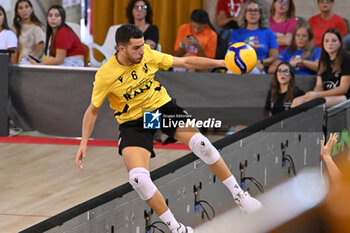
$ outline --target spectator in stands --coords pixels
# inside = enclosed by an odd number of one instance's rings
[[[269,111],[269,117],[276,114],[290,109],[291,104],[293,99],[296,97],[304,95],[304,93],[302,90],[295,86],[295,70],[293,66],[287,62],[282,62],[278,64],[273,77],[268,95],[266,102],[265,109]]]
[[[284,49],[291,44],[292,34],[294,30],[298,23],[297,19],[295,17],[295,8],[293,0],[274,0],[271,6],[270,11],[270,15],[269,22],[270,28],[274,32],[277,39],[278,47],[278,51],[280,52]]]
[[[316,75],[319,60],[321,52],[320,48],[314,46],[313,35],[311,27],[306,23],[297,26],[292,36],[292,40],[291,45],[281,52],[277,60],[276,59],[269,68],[268,73],[274,73],[278,64],[282,62],[289,62],[295,69],[295,75]]]
[[[316,84],[313,91],[308,92],[303,96],[294,99],[291,107],[293,107],[316,98],[325,98],[326,102],[326,107],[331,107],[349,99],[350,95],[349,89],[350,85],[350,54],[343,50],[342,38],[340,32],[335,29],[328,29],[322,39],[322,48],[317,79]]]
[[[17,49],[17,38],[15,34],[9,29],[6,13],[3,7],[0,4],[0,49],[7,50],[14,50],[14,52],[15,53],[11,54],[11,63],[17,63],[16,51]]]
[[[63,7],[58,5],[54,5],[49,8],[47,19],[47,25],[45,51],[46,56],[45,56],[44,60],[40,63],[30,58],[29,59],[32,64],[53,65],[67,66],[84,67],[84,50],[79,38],[70,27],[66,25],[65,20],[66,16],[65,11]]]
[[[159,41],[159,31],[157,26],[153,24],[152,23],[153,12],[151,6],[151,5],[148,0],[130,0],[126,9],[126,13],[128,20],[130,24],[134,24],[142,31],[144,35],[145,43],[149,45],[152,49],[156,49],[157,45]]]
[[[237,21],[237,17],[243,5],[247,0],[219,0],[217,4],[217,9],[216,20],[219,27],[216,31],[218,35],[218,40],[216,56],[217,59],[223,59],[226,53],[230,36],[232,29],[238,29],[239,27]]]
[[[321,47],[323,33],[324,34],[328,29],[333,28],[337,29],[343,36],[347,34],[347,31],[346,24],[343,18],[333,12],[332,9],[334,2],[334,0],[318,0],[318,6],[321,12],[321,13],[311,17],[308,22],[312,28],[314,35],[314,41],[316,46]]]
[[[41,59],[43,55],[44,47],[44,35],[43,24],[39,20],[35,14],[33,8],[32,3],[28,0],[18,0],[15,5],[15,15],[13,23],[12,30],[16,33],[19,43],[18,47],[19,57],[20,64],[30,64],[27,58],[30,55],[37,59]]]
[[[175,44],[175,48],[176,56],[180,57],[187,56],[196,56],[214,58],[216,53],[217,41],[217,35],[214,29],[209,20],[207,12],[201,9],[197,9],[192,12],[191,17],[191,23],[181,25],[178,31],[176,40]]]
[[[219,0],[217,4],[217,8],[216,17],[217,23],[220,28],[237,29],[239,28],[237,21],[237,17],[239,14],[243,5],[247,0]]]
[[[265,73],[265,67],[269,67],[278,56],[278,46],[275,35],[271,29],[269,29],[267,17],[266,17],[261,4],[259,0],[250,0],[244,4],[242,9],[238,17],[238,22],[240,29],[233,30],[230,37],[229,46],[237,42],[244,42],[252,46],[256,50],[258,61],[256,67],[250,72],[253,74],[261,74]]]

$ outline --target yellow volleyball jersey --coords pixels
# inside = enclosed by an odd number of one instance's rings
[[[144,49],[144,56],[140,63],[129,66],[121,65],[113,55],[96,73],[91,101],[94,106],[98,108],[102,105],[106,97],[108,97],[110,103],[110,107],[115,110],[115,116],[120,124],[129,121],[137,119],[143,116],[143,111],[146,109],[155,109],[160,107],[171,100],[171,99],[164,87],[162,87],[160,83],[154,80],[155,73],[160,69],[167,70],[173,65],[173,57],[167,54],[161,53],[151,49],[148,45],[145,44]]]

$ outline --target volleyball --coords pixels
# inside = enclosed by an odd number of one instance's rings
[[[257,60],[257,56],[255,50],[249,45],[243,42],[237,42],[230,46],[225,56],[225,63],[227,67],[232,73],[237,74],[243,74],[248,73],[256,66]]]

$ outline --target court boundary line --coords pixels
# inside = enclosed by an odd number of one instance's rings
[[[16,136],[0,137],[0,143],[4,143],[37,144],[43,144],[64,145],[80,145],[81,138],[59,138],[47,137],[25,136],[20,135]],[[154,148],[159,149],[185,150],[190,150],[185,144],[179,143],[171,143],[164,145],[160,142],[154,142]],[[118,141],[114,140],[89,139],[88,144],[90,146],[103,146],[118,147]]]
[[[18,214],[4,213],[0,213],[0,216],[7,216],[22,217],[31,217],[46,218],[50,218],[53,217],[48,215],[44,215],[28,214]]]

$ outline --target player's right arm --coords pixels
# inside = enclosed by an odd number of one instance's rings
[[[84,165],[82,161],[83,158],[86,157],[86,152],[88,140],[91,135],[94,128],[99,109],[100,108],[95,107],[91,102],[90,104],[86,111],[84,115],[82,127],[82,137],[81,141],[80,146],[76,154],[76,160],[75,158],[76,166],[82,170],[84,169]]]
[[[172,67],[182,68],[191,69],[205,69],[219,67],[226,67],[225,62],[224,60],[220,60],[203,57],[189,56],[185,56],[187,57],[173,57],[173,62]]]

